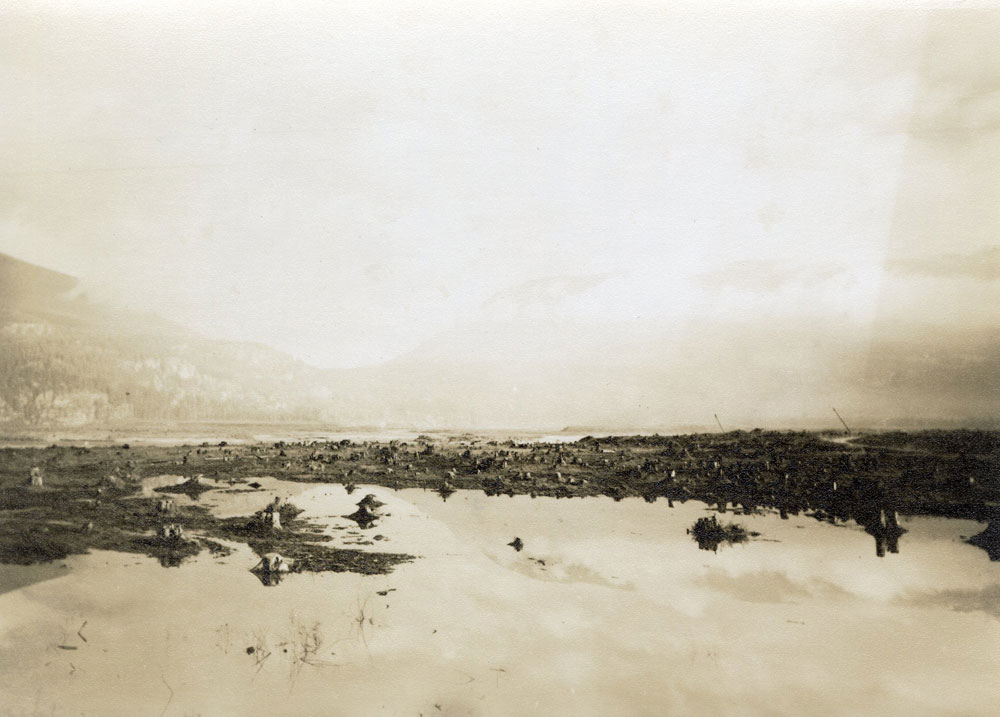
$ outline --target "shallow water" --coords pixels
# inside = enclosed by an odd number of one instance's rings
[[[203,555],[175,569],[143,557],[103,552],[74,557],[61,566],[0,567],[0,713],[121,715],[374,714],[520,715],[881,713],[886,714],[992,714],[1000,696],[1000,565],[960,540],[983,526],[967,521],[904,517],[899,553],[877,558],[874,539],[852,523],[834,526],[802,516],[722,516],[761,533],[760,538],[713,552],[700,550],[684,530],[708,511],[695,501],[669,509],[665,501],[488,497],[460,490],[445,502],[433,492],[360,486],[351,496],[340,485],[315,487],[262,478],[263,490],[252,493],[207,492],[200,500],[221,515],[249,514],[277,495],[291,498],[334,536],[335,545],[420,555],[389,575],[295,574],[267,588],[248,570],[258,559],[242,546],[225,559]],[[367,492],[385,503],[383,520],[366,531],[344,518]],[[517,536],[524,542],[520,553],[507,545]]]

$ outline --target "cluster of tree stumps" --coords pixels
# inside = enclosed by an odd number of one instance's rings
[[[86,460],[73,463],[50,459],[43,474],[35,451],[2,451],[7,458],[19,459],[27,464],[14,472],[8,463],[0,465],[0,563],[25,565],[56,560],[95,549],[149,555],[166,567],[176,567],[205,550],[221,557],[232,553],[231,543],[244,543],[268,564],[275,579],[290,568],[294,572],[348,571],[375,574],[389,572],[396,565],[413,559],[410,555],[342,549],[331,546],[321,526],[298,518],[302,510],[277,496],[249,518],[218,518],[196,500],[207,491],[226,489],[226,484],[208,480],[198,474],[152,489],[162,497],[144,495],[134,464],[127,474],[119,470],[107,451],[79,449],[68,455]],[[42,449],[57,459],[66,457],[63,451]],[[164,465],[141,461],[143,467]]]
[[[197,502],[202,493],[224,484],[248,483],[252,488],[259,476],[315,483],[341,483],[349,494],[360,485],[435,490],[445,501],[458,490],[480,490],[490,495],[566,498],[605,496],[617,501],[636,497],[652,503],[663,500],[668,508],[688,500],[704,501],[720,513],[751,514],[767,510],[786,517],[803,514],[829,522],[854,520],[875,538],[877,555],[898,551],[901,532],[897,514],[923,514],[1000,522],[1000,431],[956,431],[868,434],[849,439],[812,433],[753,430],[711,434],[590,437],[562,444],[471,436],[423,435],[411,440],[282,442],[239,445],[222,443],[193,446],[125,446],[0,449],[0,506],[24,501],[9,491],[32,491],[42,504],[48,495],[69,493],[99,505],[84,516],[94,535],[101,533],[103,512],[123,494],[133,492],[139,475],[179,474],[183,479],[158,491],[186,495]],[[264,543],[289,533],[287,512],[279,506],[261,512],[238,529]],[[187,527],[206,521],[188,504],[169,520]],[[355,516],[371,526],[381,517],[377,509],[359,504]],[[989,533],[976,544],[996,544]]]

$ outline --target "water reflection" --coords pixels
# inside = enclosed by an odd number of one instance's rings
[[[721,544],[732,545],[738,543],[746,542],[751,534],[741,525],[733,523],[723,524],[714,516],[699,518],[688,531],[696,542],[701,550],[716,552]]]
[[[886,553],[899,554],[899,538],[907,532],[899,523],[898,513],[890,502],[854,507],[850,517],[874,539],[876,557],[885,557]],[[716,552],[720,546],[744,542],[757,534],[748,532],[738,523],[721,524],[714,515],[707,518],[701,518],[687,531],[697,543],[700,549]],[[818,520],[833,525],[844,522],[847,518],[818,509],[810,515]],[[981,545],[988,551],[990,528],[968,542]],[[760,514],[760,510],[754,506],[740,505],[741,515]],[[799,511],[780,508],[779,519],[788,520],[790,515],[798,515]],[[721,501],[716,504],[715,512],[726,513],[726,505]],[[991,556],[997,555],[997,545],[993,544]]]
[[[726,522],[713,512],[719,503],[653,504],[636,499],[491,498],[461,490],[444,502],[433,492],[410,488],[397,494],[365,485],[382,507],[365,500],[366,511],[381,516],[385,541],[422,557],[388,575],[364,576],[350,573],[282,574],[246,570],[261,558],[242,545],[224,559],[203,553],[175,571],[162,571],[155,561],[105,552],[75,557],[65,576],[0,595],[0,673],[5,674],[4,708],[14,713],[74,711],[123,717],[136,711],[177,714],[326,714],[334,693],[339,714],[613,714],[801,714],[806,713],[987,714],[1000,697],[1000,687],[984,676],[1000,671],[1000,622],[995,608],[1000,567],[958,538],[983,530],[974,522],[895,516],[890,507],[819,521],[756,511],[732,518],[763,537],[745,549],[705,554],[684,531],[700,518]],[[351,540],[342,530],[354,502],[340,487],[321,486],[295,496],[307,519],[329,521],[334,544]],[[906,527],[907,551],[889,563],[870,555],[873,536],[857,518],[880,531]],[[259,507],[261,495],[221,494],[221,512]],[[290,493],[293,484],[274,482],[274,489]],[[74,636],[86,619],[86,642]],[[79,648],[68,652],[52,648],[61,643]]]
[[[787,521],[804,513],[822,522],[840,526],[854,520],[875,542],[875,555],[880,558],[900,552],[901,538],[907,531],[900,524],[894,490],[882,481],[858,477],[845,488],[832,481],[828,494],[818,503],[802,503],[792,498],[792,492],[772,496],[762,503],[747,493],[738,490],[738,484],[722,486],[718,495],[712,498],[708,507],[718,514],[745,516],[763,515],[774,509],[782,521]],[[678,528],[691,535],[700,550],[717,552],[721,546],[744,542],[756,533],[745,531],[740,523],[723,524],[714,518]],[[368,493],[357,503],[355,512],[340,516],[356,523],[361,530],[369,530],[379,525],[385,518],[382,509],[385,504],[372,493]],[[666,497],[666,507],[672,510],[687,503],[690,499],[686,493],[667,481],[652,485],[642,497],[646,503],[655,504],[660,497]],[[1000,520],[968,541],[986,550],[994,561],[1000,557]],[[215,490],[213,494],[215,512],[233,513],[232,507],[243,504],[223,491]],[[180,476],[158,476],[153,484],[144,486],[147,491],[166,485],[175,486],[184,482]],[[443,480],[433,492],[446,501],[458,492],[449,480]],[[508,486],[492,485],[487,481],[485,495],[513,495]],[[161,557],[161,565],[175,567],[182,562],[183,556],[166,554]],[[358,488],[354,483],[342,487],[349,496]],[[282,482],[267,478],[268,489],[272,489]],[[616,502],[622,502],[620,496],[610,496]],[[296,490],[304,490],[303,486],[296,483]],[[186,496],[180,495],[177,500],[189,500]],[[264,584],[278,583],[278,578]],[[691,501],[697,505],[705,505],[699,501]]]
[[[191,557],[190,555],[184,553],[172,551],[159,554],[157,557],[159,563],[162,567],[169,568],[179,567],[183,562]]]
[[[283,576],[290,572],[290,565],[288,560],[281,555],[275,552],[270,552],[263,555],[260,560],[250,571],[266,586],[274,586],[280,583]]]
[[[906,532],[899,524],[896,511],[886,506],[876,507],[855,516],[856,523],[864,527],[865,532],[875,538],[876,548],[876,555],[881,558],[885,556],[887,547],[889,552],[895,554],[899,553],[899,537]]]
[[[274,586],[279,585],[283,577],[282,573],[273,572],[258,570],[252,570],[252,572],[264,586]]]
[[[357,503],[357,509],[354,513],[343,516],[357,523],[361,529],[368,529],[377,525],[381,517],[380,508],[385,504],[378,500],[373,493],[368,493],[362,500]]]
[[[715,495],[707,501],[719,515],[730,512],[749,516],[769,508],[776,510],[782,521],[804,512],[820,521],[836,525],[852,520],[874,539],[876,556],[882,558],[888,553],[899,554],[900,538],[907,531],[899,525],[897,486],[880,479],[861,476],[842,486],[837,480],[831,480],[824,489],[809,495],[798,489],[795,478],[786,476],[784,484],[770,496],[761,496],[753,483],[737,480],[723,481]],[[706,523],[694,535],[702,549],[714,550],[725,541],[721,524]],[[655,495],[666,495],[671,508],[675,498],[684,499],[684,491],[668,483],[661,484],[644,496],[649,503]],[[978,541],[983,544],[989,542],[986,535]]]
[[[986,551],[991,561],[1000,561],[1000,520],[991,520],[988,524],[985,530],[968,539],[969,543]]]

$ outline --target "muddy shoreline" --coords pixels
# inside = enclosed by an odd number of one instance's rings
[[[864,435],[836,441],[817,433],[754,431],[676,436],[587,437],[572,443],[543,443],[423,436],[411,441],[323,441],[229,445],[225,441],[188,446],[60,446],[0,449],[0,562],[26,564],[55,560],[96,548],[151,555],[169,567],[205,550],[224,555],[227,540],[246,544],[258,554],[279,553],[293,559],[297,570],[385,573],[412,555],[334,548],[320,527],[283,507],[281,530],[268,530],[259,514],[222,519],[197,502],[203,493],[214,490],[254,490],[260,476],[313,484],[342,484],[350,493],[357,484],[435,490],[445,499],[458,489],[481,490],[488,495],[526,495],[562,498],[608,496],[616,500],[638,497],[650,502],[703,501],[722,513],[778,512],[783,517],[803,513],[831,522],[853,520],[870,532],[890,531],[896,512],[994,521],[1000,508],[1000,432],[942,431]],[[158,487],[154,498],[140,492],[143,477],[177,474],[178,484]],[[184,537],[173,541],[158,534],[165,524],[183,526]],[[162,510],[164,500],[179,492],[192,500]]]

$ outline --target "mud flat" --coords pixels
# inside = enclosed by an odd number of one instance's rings
[[[92,549],[142,553],[174,565],[204,550],[225,552],[225,540],[247,544],[259,555],[275,551],[294,558],[299,570],[382,572],[411,557],[400,553],[357,552],[329,547],[321,526],[283,513],[282,530],[267,530],[253,512],[222,519],[199,502],[204,494],[259,491],[264,477],[309,484],[342,484],[350,493],[357,484],[434,490],[446,501],[456,490],[478,490],[494,496],[642,498],[649,502],[664,500],[669,507],[690,500],[704,501],[721,513],[751,514],[771,510],[785,518],[802,513],[830,522],[853,520],[870,532],[885,532],[891,541],[896,514],[918,514],[995,521],[1000,503],[1000,432],[972,431],[870,434],[834,442],[819,433],[742,431],[718,434],[585,437],[574,442],[544,443],[487,438],[418,435],[410,440],[274,442],[231,445],[225,441],[187,446],[55,446],[0,449],[0,562],[26,564],[60,559]],[[166,526],[181,526],[184,538],[171,541],[158,535]],[[148,481],[159,476],[171,476],[149,492]],[[165,499],[172,503],[165,513],[159,507]]]
[[[253,491],[262,509],[242,517],[217,517],[210,508],[195,501],[206,492],[221,492],[230,488],[193,477],[178,484],[175,494],[168,485],[154,489],[156,497],[146,497],[141,480],[103,480],[91,485],[70,480],[43,487],[17,486],[4,488],[0,496],[0,563],[23,565],[60,560],[72,555],[98,550],[140,554],[155,558],[165,567],[175,567],[205,551],[220,557],[230,554],[234,542],[246,545],[259,556],[278,551],[289,558],[292,572],[350,571],[368,574],[389,572],[398,563],[412,560],[412,556],[337,548],[326,545],[331,539],[315,521],[297,518],[302,511],[287,501],[279,510],[281,528],[276,529],[263,519],[270,499],[266,491]],[[184,502],[158,496],[176,494],[190,497]]]

